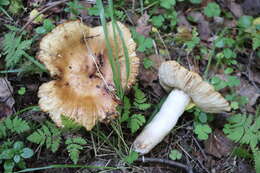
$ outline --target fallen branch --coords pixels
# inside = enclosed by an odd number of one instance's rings
[[[159,163],[167,165],[174,167],[178,167],[182,169],[185,169],[187,173],[193,173],[192,168],[188,166],[181,163],[169,160],[158,158],[153,158],[144,157],[137,159],[136,162],[149,163]]]

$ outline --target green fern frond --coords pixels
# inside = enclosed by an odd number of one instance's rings
[[[240,114],[236,114],[228,119],[228,121],[229,123],[225,125],[223,130],[226,135],[227,133],[227,137],[232,140],[236,142],[238,142],[242,144],[248,144],[252,147],[250,148],[255,148],[258,143],[260,140],[260,117],[259,117],[254,120],[252,115],[248,115],[248,116]]]
[[[20,134],[26,131],[30,130],[30,126],[29,126],[28,122],[27,122],[24,120],[16,116],[12,119],[13,118],[9,117],[4,120],[0,122],[0,138],[6,137],[10,132],[18,134]]]
[[[16,36],[18,35],[14,32],[10,32],[4,35],[3,45],[3,49],[4,55],[6,55],[5,59],[6,65],[7,68],[10,69],[16,67],[19,62],[21,62],[21,59],[24,54],[25,54],[25,50],[29,49],[32,43],[32,40],[22,40],[22,36]]]
[[[259,149],[255,149],[254,151],[253,149],[253,153],[255,166],[256,173],[260,173],[260,150]]]
[[[133,114],[130,118],[128,122],[128,128],[130,128],[132,133],[134,133],[146,122],[145,117],[141,114]]]
[[[147,99],[144,92],[140,89],[139,89],[137,85],[135,87],[134,85],[135,97],[134,102],[134,106],[140,110],[148,110],[146,109],[150,108],[151,104],[147,103],[144,103],[148,100]]]
[[[248,115],[236,114],[228,119],[229,123],[225,125],[223,130],[226,135],[227,133],[227,137],[232,140],[236,142],[238,142],[242,144],[248,144],[250,147],[253,153],[253,158],[255,163],[255,167],[256,173],[260,173],[260,151],[257,147],[258,144],[260,140],[260,117],[255,118],[254,119],[252,115]]]
[[[29,136],[27,138],[30,142],[38,144],[41,146],[45,145],[47,149],[51,149],[51,150],[53,153],[57,151],[61,142],[61,133],[60,131],[54,124],[47,121],[46,124],[42,125],[42,127],[33,133]]]
[[[69,153],[69,155],[74,164],[77,164],[79,157],[80,151],[83,150],[83,146],[81,145],[85,145],[87,143],[84,138],[79,137],[76,137],[72,138],[68,138],[65,143],[67,145],[67,149]]]

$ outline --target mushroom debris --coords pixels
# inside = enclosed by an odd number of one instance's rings
[[[230,111],[230,107],[228,102],[222,97],[220,93],[216,92],[213,87],[208,83],[202,80],[202,79],[198,74],[188,70],[180,65],[175,61],[169,61],[162,63],[159,69],[159,81],[163,88],[167,91],[171,91],[166,100],[162,106],[160,110],[155,116],[151,122],[145,127],[141,133],[135,140],[133,144],[133,149],[141,154],[145,154],[155,147],[158,143],[162,141],[164,137],[168,134],[175,125],[178,119],[184,112],[185,108],[191,100],[201,109],[205,112],[214,113],[219,113],[225,111]]]
[[[39,89],[38,94],[40,107],[43,111],[48,112],[50,117],[58,126],[62,126],[61,114],[69,118],[84,126],[87,130],[91,130],[98,121],[106,121],[116,117],[117,113],[116,108],[119,100],[116,98],[114,89],[113,74],[109,61],[108,50],[106,46],[105,37],[102,26],[91,28],[78,21],[70,21],[63,24],[59,25],[50,33],[43,38],[40,43],[40,50],[38,55],[38,59],[45,64],[51,75],[55,80],[42,84]],[[109,42],[113,51],[113,57],[118,59],[120,67],[120,72],[121,83],[124,89],[128,89],[134,82],[138,72],[139,62],[135,52],[136,45],[132,38],[129,30],[122,24],[117,22],[128,50],[130,66],[130,73],[127,81],[126,61],[123,47],[123,43],[118,32],[114,35],[112,23],[107,24]]]

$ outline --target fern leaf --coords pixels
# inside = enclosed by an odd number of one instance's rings
[[[29,136],[27,138],[29,141],[40,145],[41,146],[45,145],[47,147],[45,148],[51,149],[52,152],[56,152],[58,149],[61,142],[61,137],[60,135],[61,133],[57,127],[53,124],[47,121],[45,125],[42,125],[42,127],[33,133]]]
[[[0,123],[0,138],[7,136],[7,130],[13,133],[21,134],[22,133],[26,131],[30,130],[30,127],[28,123],[24,120],[18,117],[16,117],[13,119],[10,118],[12,117],[9,117],[7,118],[3,121]]]
[[[257,151],[253,151],[254,159],[256,173],[260,173],[260,150],[255,150]]]
[[[131,130],[132,133],[135,133],[146,121],[144,116],[140,114],[134,114],[130,117],[130,121],[128,121],[128,126]]]
[[[38,144],[42,146],[45,142],[46,138],[46,137],[41,129],[39,129],[33,133],[29,136],[28,135],[27,140],[31,141],[30,142]]]
[[[83,138],[79,137],[76,137],[72,138],[68,138],[65,143],[66,145],[67,143],[67,147],[66,147],[69,153],[69,155],[74,164],[77,164],[79,157],[80,151],[83,150],[83,146],[81,145],[85,145],[87,143]]]
[[[3,122],[0,122],[0,139],[7,136],[6,132],[6,128]]]
[[[13,131],[19,134],[20,134],[26,131],[30,130],[30,127],[28,123],[20,118],[16,117],[15,117],[12,122],[13,124]]]
[[[6,34],[5,34],[3,42],[3,49],[5,57],[6,67],[10,69],[10,68],[14,68],[21,60],[22,56],[25,54],[25,50],[29,49],[32,43],[32,40],[22,40],[22,36],[16,36],[16,32],[10,32]]]

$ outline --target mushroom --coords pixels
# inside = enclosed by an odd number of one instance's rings
[[[39,89],[38,94],[40,107],[43,111],[48,112],[50,117],[58,126],[62,126],[61,114],[84,126],[87,130],[91,130],[98,121],[104,122],[117,116],[116,108],[119,102],[115,92],[113,78],[113,73],[109,62],[108,51],[102,26],[92,28],[85,25],[79,21],[70,21],[63,24],[58,25],[54,30],[43,38],[40,43],[40,50],[38,55],[38,59],[45,64],[51,75],[55,80],[42,84]],[[121,23],[117,23],[121,31],[128,50],[130,69],[129,77],[127,79],[126,60],[122,41],[117,32],[113,33],[112,23],[107,23],[108,36],[114,59],[118,58],[118,62],[120,66],[120,77],[122,86],[126,91],[135,82],[135,78],[138,72],[139,60],[135,52],[136,45],[132,38],[129,30]]]
[[[147,153],[163,140],[163,139],[171,130],[176,124],[178,119],[183,113],[186,107],[191,100],[201,109],[206,112],[213,113],[219,113],[225,111],[230,111],[230,107],[228,102],[222,97],[220,93],[216,92],[213,87],[208,83],[202,80],[202,78],[196,73],[188,70],[175,61],[169,61],[162,63],[159,69],[159,78],[161,86],[167,91],[171,91],[160,110],[155,116],[151,122],[145,127],[141,133],[135,140],[133,144],[133,149],[141,154],[145,154]]]

